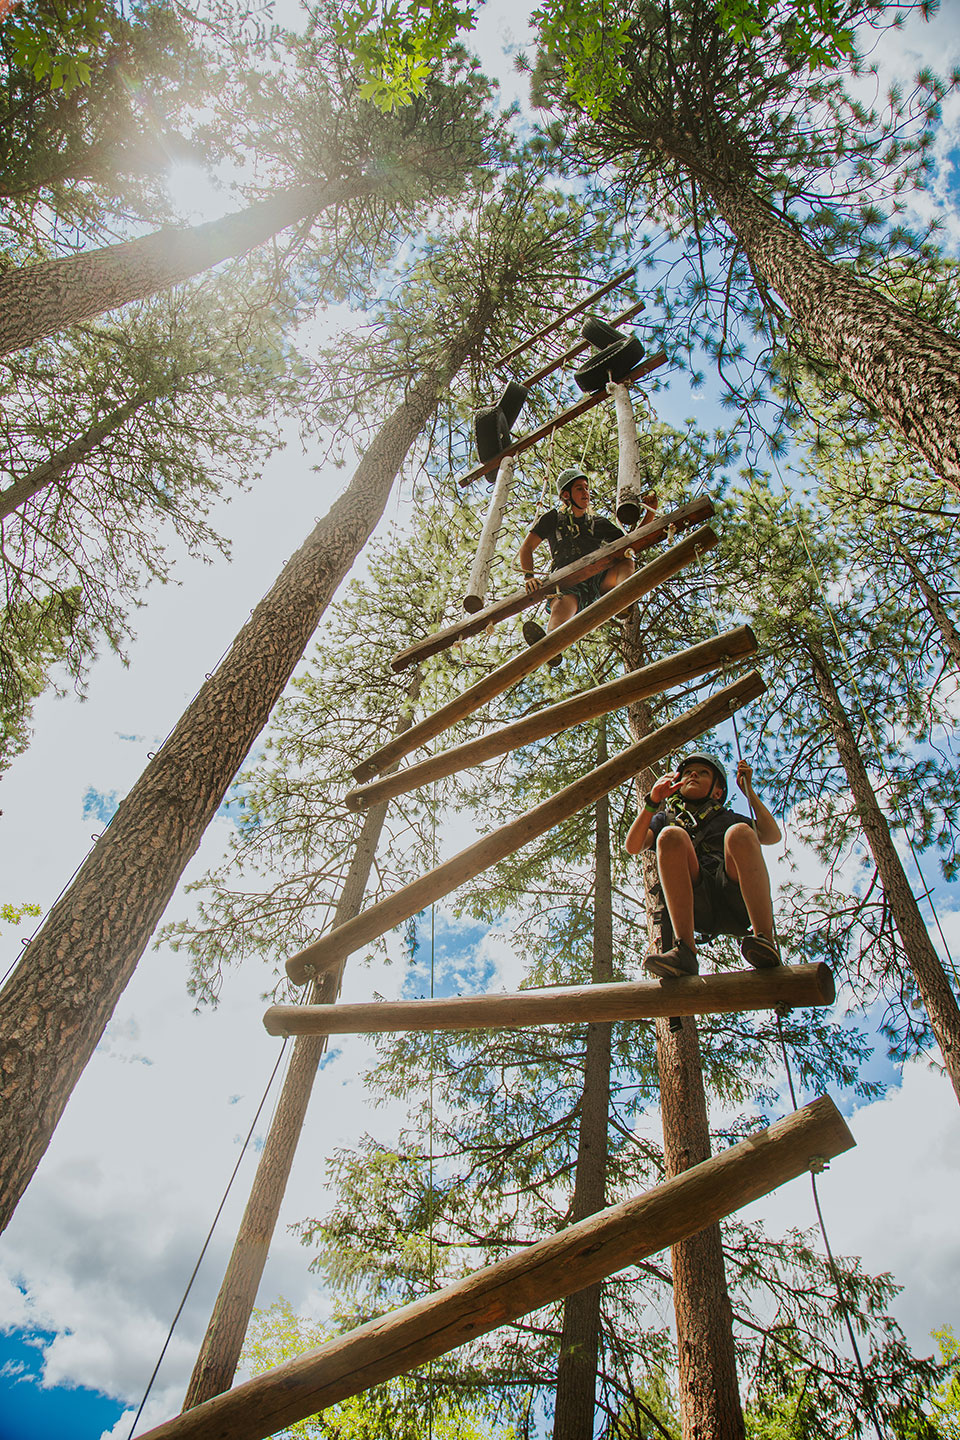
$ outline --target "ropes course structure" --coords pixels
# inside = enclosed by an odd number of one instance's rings
[[[596,382],[595,367],[621,365],[583,399],[514,442],[495,412],[491,424],[504,444],[458,480],[461,487],[495,471],[496,482],[463,603],[469,616],[395,655],[390,664],[397,673],[602,573],[617,560],[666,545],[639,569],[451,700],[414,722],[411,713],[392,738],[358,764],[345,804],[368,817],[395,798],[471,767],[703,676],[722,682],[701,700],[527,811],[438,863],[435,789],[431,870],[364,908],[364,876],[323,934],[285,961],[290,984],[307,987],[305,1003],[271,1005],[262,1021],[270,1035],[307,1037],[321,1047],[332,1034],[429,1033],[429,1294],[233,1388],[224,1387],[222,1370],[193,1385],[182,1414],[147,1432],[148,1440],[258,1440],[383,1381],[406,1374],[512,1321],[680,1243],[792,1179],[809,1172],[824,1245],[843,1309],[840,1282],[816,1190],[816,1173],[856,1142],[828,1095],[799,1106],[781,1016],[794,1007],[830,1006],[836,997],[833,975],[824,963],[781,964],[761,969],[440,998],[435,995],[436,902],[729,719],[742,760],[735,713],[766,690],[760,673],[742,668],[759,646],[747,625],[723,631],[715,609],[716,636],[401,768],[401,762],[689,567],[699,565],[704,587],[703,556],[720,542],[708,523],[715,510],[707,495],[636,525],[643,509],[635,414],[627,389],[667,362],[662,351],[639,364],[617,328],[642,311],[642,302],[624,310],[610,323],[587,316],[581,341],[526,378],[488,416],[594,344],[595,360],[577,372],[583,389]],[[774,1010],[792,1111],[772,1124],[620,1204],[613,1205],[434,1291],[434,1038],[437,1033],[646,1019],[675,1017]],[[614,397],[621,462],[618,492],[629,533],[551,572],[547,580],[488,604],[483,598],[518,456],[610,397]],[[350,954],[430,909],[429,998],[342,1004],[337,1001],[343,968]],[[843,1310],[872,1425],[882,1435],[847,1309]],[[625,272],[561,318],[556,326],[583,312],[633,273]],[[501,358],[504,367],[546,336],[546,330]],[[429,1428],[435,1423],[430,1383]]]

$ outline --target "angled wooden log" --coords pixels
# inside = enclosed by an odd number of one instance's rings
[[[259,1440],[373,1386],[410,1371],[528,1313],[597,1282],[705,1228],[800,1175],[854,1147],[854,1139],[832,1100],[823,1096],[750,1137],[643,1194],[602,1211],[432,1294],[370,1321],[147,1432],[142,1440]]]
[[[590,348],[590,341],[583,340],[522,381],[525,387],[529,389],[548,375]],[[616,328],[626,324],[645,310],[645,303],[641,301],[636,303],[607,322]]]
[[[615,788],[645,766],[653,764],[700,735],[764,692],[766,685],[758,673],[750,672],[560,791],[525,814],[484,837],[443,864],[323,936],[286,961],[287,975],[298,985],[339,964],[345,956],[383,934]]]
[[[396,737],[362,761],[352,772],[356,780],[365,780],[441,733],[538,668],[580,638],[594,630],[690,563],[700,554],[720,543],[711,527],[704,526],[698,529],[564,623],[484,677],[452,700],[418,722],[403,736]]]
[[[583,559],[552,572],[536,589],[516,591],[473,615],[427,637],[395,655],[391,661],[391,668],[396,672],[448,648],[457,641],[481,632],[554,594],[558,584],[576,583],[593,575],[629,550],[640,551],[706,520],[714,514],[713,502],[706,496],[702,496],[664,515],[659,515],[624,537],[599,548]]]
[[[594,291],[585,299],[561,314],[558,319],[543,327],[533,335],[496,360],[492,368],[500,368],[544,338],[562,327],[568,320],[585,311],[598,300],[617,288],[636,273],[637,266],[633,266],[615,276],[615,277]]]
[[[819,963],[763,970],[737,971],[673,979],[597,984],[452,998],[345,1004],[274,1005],[262,1017],[267,1032],[275,1036],[367,1033],[461,1031],[526,1027],[547,1024],[573,1024],[654,1018],[662,1016],[762,1010],[784,1003],[794,1008],[831,1005],[835,998],[834,978],[828,966]]]
[[[513,477],[516,461],[515,456],[507,456],[500,465],[478,546],[468,581],[467,589],[462,601],[463,607],[468,613],[474,614],[482,610],[497,540],[509,498],[509,490]]]
[[[458,479],[458,483],[462,488],[498,467],[504,455],[519,455],[559,428],[573,420],[608,398],[604,389],[588,396],[562,411],[537,429],[513,441],[503,452],[480,464]],[[626,385],[632,384],[663,365],[669,360],[666,352],[660,351],[646,359],[619,383]]]
[[[527,716],[507,726],[347,792],[343,800],[354,812],[500,755],[665,690],[729,661],[756,652],[757,640],[748,626],[741,626],[691,648]]]

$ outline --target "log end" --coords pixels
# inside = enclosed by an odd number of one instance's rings
[[[463,610],[470,614],[477,613],[484,608],[484,602],[482,597],[474,594],[468,594],[463,597],[462,604]]]
[[[280,1006],[273,1006],[266,1011],[263,1017],[263,1026],[270,1035],[280,1038],[286,1038],[290,1033],[285,1022],[285,1012],[290,1007]]]
[[[303,985],[320,976],[335,969],[344,957],[339,953],[315,953],[318,946],[324,945],[324,941],[319,941],[289,958],[285,963],[285,970],[290,981],[297,985]]]
[[[836,998],[836,988],[833,972],[825,962],[818,962],[816,966],[816,983],[818,992],[824,1005],[832,1005]]]
[[[360,811],[365,808],[364,804],[363,791],[359,787],[346,792],[343,798],[347,809],[355,813]]]

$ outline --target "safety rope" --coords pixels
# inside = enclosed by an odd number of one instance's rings
[[[231,1190],[280,1067],[288,1042],[285,1038],[278,1055],[238,1157],[208,1231],[202,1247],[170,1326],[154,1369],[150,1377],[126,1440],[132,1440],[133,1436],[187,1300]]]

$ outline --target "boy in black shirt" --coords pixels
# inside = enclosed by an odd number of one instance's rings
[[[544,541],[549,545],[552,572],[588,555],[603,545],[623,536],[624,532],[609,520],[595,515],[590,510],[589,482],[582,471],[572,467],[563,471],[558,480],[559,508],[548,511],[539,517],[520,547],[516,560],[524,575],[526,588],[529,592],[540,584],[533,567],[534,550]],[[606,569],[587,579],[562,589],[548,600],[550,611],[547,629],[553,630],[630,576],[634,569],[633,559],[625,556],[611,562]],[[522,627],[527,644],[534,644],[547,632],[534,620],[527,620]],[[551,666],[561,663],[561,657],[557,656],[549,662]]]
[[[755,822],[726,808],[727,780],[723,767],[711,756],[700,753],[685,756],[674,773],[656,780],[628,834],[624,847],[632,855],[655,845],[660,879],[676,942],[672,950],[646,957],[643,969],[660,977],[698,974],[695,933],[743,935],[740,948],[746,961],[757,968],[770,968],[781,964],[775,941],[770,883],[760,846],[778,843],[782,836],[778,824],[752,788],[752,768],[744,759],[738,763],[737,782],[752,806]]]

